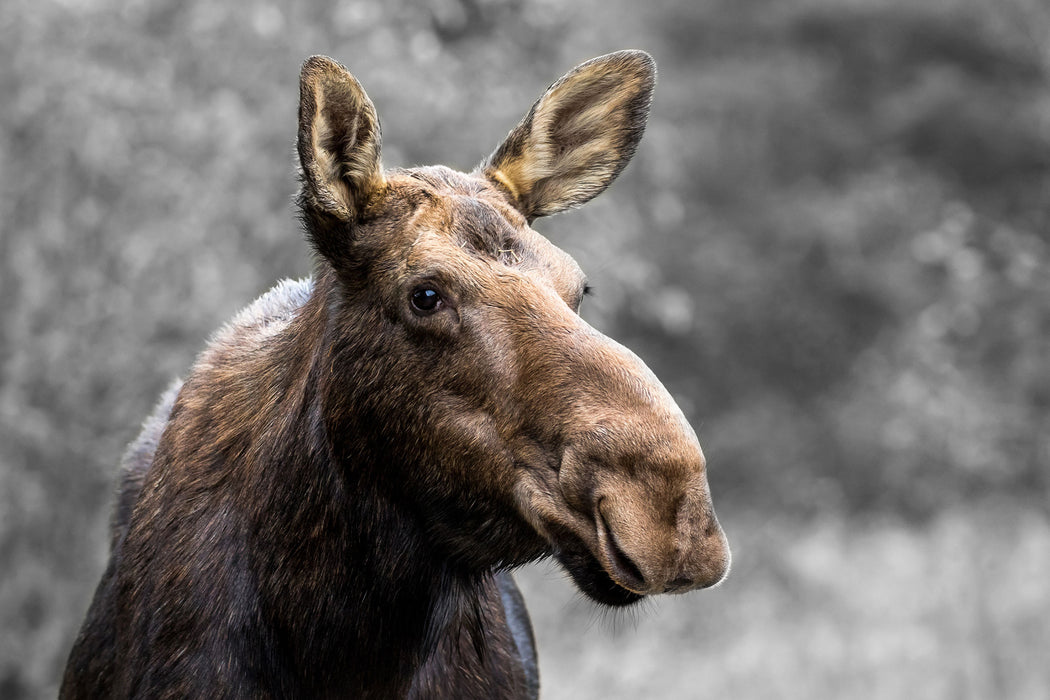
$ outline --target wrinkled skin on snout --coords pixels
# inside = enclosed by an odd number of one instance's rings
[[[640,52],[622,52],[584,64],[551,87],[504,143],[470,175],[439,167],[384,171],[379,163],[379,127],[372,104],[354,78],[328,59],[312,58],[304,70],[299,142],[304,184],[302,202],[308,233],[338,280],[328,304],[340,329],[331,354],[331,370],[358,377],[361,389],[335,385],[325,397],[329,434],[355,436],[336,451],[393,454],[390,479],[405,484],[425,526],[451,557],[474,567],[512,566],[553,552],[584,594],[605,605],[626,605],[652,594],[686,591],[718,584],[728,572],[731,555],[711,504],[704,455],[694,432],[665,388],[636,355],[588,325],[578,314],[587,287],[585,275],[573,259],[530,227],[533,220],[583,203],[605,189],[631,157],[644,127],[654,80],[652,60]],[[354,422],[396,416],[388,434],[373,435],[366,449]]]

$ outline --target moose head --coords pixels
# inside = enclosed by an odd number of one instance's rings
[[[491,155],[468,175],[441,166],[383,170],[377,112],[357,80],[344,67],[324,57],[309,58],[302,71],[298,141],[302,186],[299,202],[308,237],[320,255],[315,294],[324,294],[330,332],[321,391],[326,430],[341,468],[351,473],[361,463],[380,464],[372,473],[389,488],[389,497],[413,512],[430,542],[463,568],[509,567],[553,553],[585,594],[604,605],[627,605],[647,595],[709,587],[723,579],[729,569],[730,551],[712,508],[703,453],[696,436],[670,394],[635,354],[591,327],[577,314],[588,284],[577,262],[530,227],[535,220],[583,204],[603,191],[629,162],[644,131],[655,80],[654,61],[642,51],[621,51],[583,63],[552,85]]]

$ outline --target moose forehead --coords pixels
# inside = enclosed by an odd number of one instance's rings
[[[502,275],[515,272],[552,285],[556,293],[571,304],[578,302],[586,278],[575,260],[532,229],[525,218],[510,202],[506,193],[483,177],[461,173],[442,166],[408,169],[388,171],[384,211],[398,231],[385,234],[388,263],[398,276],[434,275],[444,277],[453,274],[462,282],[482,283],[495,272]]]

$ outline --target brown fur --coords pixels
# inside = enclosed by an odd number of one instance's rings
[[[585,594],[606,605],[628,605],[645,595],[689,590],[718,583],[729,569],[729,551],[710,505],[704,459],[695,435],[664,388],[636,356],[588,326],[577,314],[586,281],[576,262],[530,228],[529,221],[585,202],[606,188],[628,161],[643,131],[654,79],[652,60],[641,52],[619,52],[583,64],[552,86],[489,159],[470,175],[439,167],[382,171],[378,117],[358,81],[331,59],[312,57],[302,69],[300,114],[301,210],[308,237],[320,255],[313,280],[281,283],[216,335],[182,385],[171,389],[128,452],[113,530],[113,553],[67,667],[61,697],[534,697],[538,682],[528,618],[507,569],[551,554],[559,559]]]

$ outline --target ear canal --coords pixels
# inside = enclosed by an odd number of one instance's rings
[[[302,188],[300,203],[307,218],[332,218],[344,222],[351,222],[358,216],[370,197],[383,190],[384,184],[380,159],[381,137],[380,124],[373,104],[359,83],[343,66],[324,56],[313,56],[305,62],[301,70],[298,145],[301,168]]]
[[[501,144],[479,167],[486,176],[503,187],[527,219],[550,215],[587,202],[608,187],[630,160],[644,131],[655,85],[655,62],[647,53],[640,51],[621,51],[593,59],[578,66],[551,86]]]

